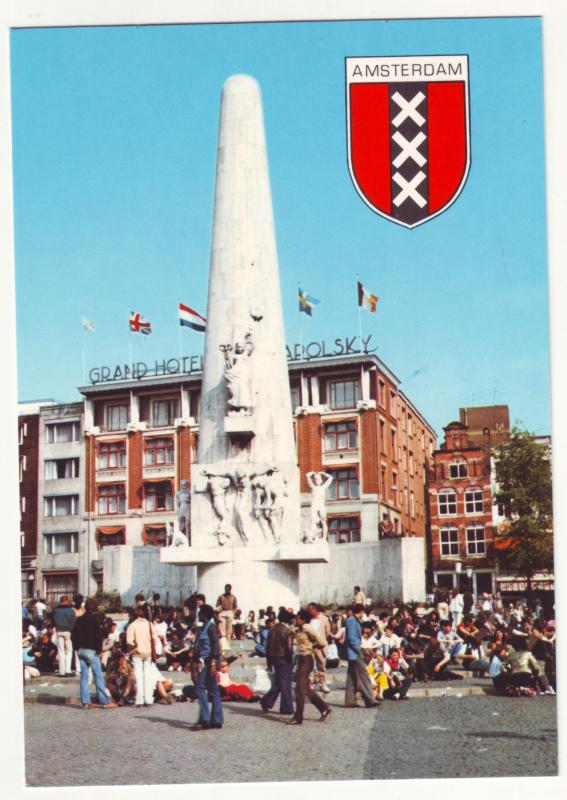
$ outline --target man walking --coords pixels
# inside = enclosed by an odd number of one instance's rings
[[[222,702],[219,687],[216,677],[216,673],[220,668],[220,648],[213,608],[209,605],[205,604],[200,607],[200,618],[204,624],[199,633],[194,652],[194,658],[198,663],[198,676],[196,684],[196,690],[200,713],[199,721],[192,730],[221,729],[224,721]],[[210,711],[208,701],[210,696],[212,703],[212,708]]]
[[[264,696],[261,701],[261,706],[264,712],[268,713],[274,705],[279,695],[281,695],[279,714],[292,715],[294,712],[292,693],[292,668],[293,652],[291,642],[291,632],[289,626],[293,616],[283,607],[278,614],[278,622],[269,630],[266,655],[268,669],[274,669],[274,680],[271,688]]]
[[[304,710],[305,704],[308,699],[321,713],[319,722],[324,722],[331,712],[331,707],[311,688],[309,677],[313,667],[313,644],[324,646],[324,641],[309,624],[311,617],[310,613],[306,610],[301,609],[296,616],[297,629],[296,638],[297,663],[296,686],[296,707],[294,716],[286,723],[290,725],[298,725],[303,724]]]
[[[99,703],[106,708],[117,708],[117,703],[111,701],[106,691],[99,655],[102,649],[103,635],[102,629],[95,614],[97,606],[94,600],[88,599],[85,604],[85,613],[76,619],[71,635],[72,644],[78,655],[81,673],[80,682],[80,695],[83,708],[88,709],[92,708],[88,683],[89,668],[92,669]]]
[[[324,693],[330,693],[327,683],[326,668],[326,660],[328,649],[328,642],[331,632],[331,628],[329,619],[323,612],[322,607],[317,603],[313,602],[308,605],[307,609],[311,615],[311,620],[310,625],[319,635],[325,642],[325,647],[316,644],[313,649],[314,661],[320,689]]]
[[[59,674],[62,678],[63,676],[72,677],[71,666],[72,662],[73,650],[71,639],[71,632],[75,623],[76,617],[68,595],[61,596],[61,602],[53,611],[52,618],[57,634],[57,640],[59,667]]]
[[[224,594],[220,595],[217,600],[216,609],[219,615],[219,619],[221,626],[221,635],[225,643],[223,650],[230,651],[230,645],[233,629],[234,614],[238,607],[236,598],[232,593],[232,585],[226,584]]]
[[[362,694],[366,708],[379,706],[375,700],[372,687],[366,666],[363,658],[361,646],[361,620],[365,612],[364,606],[360,603],[355,603],[352,608],[352,615],[347,618],[345,626],[345,647],[348,664],[345,698],[345,706],[350,707],[356,707],[356,691],[359,690]]]

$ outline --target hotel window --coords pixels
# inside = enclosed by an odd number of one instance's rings
[[[329,398],[329,404],[331,409],[338,410],[356,407],[357,402],[360,400],[360,384],[358,380],[352,380],[348,381],[333,381],[328,384]]]
[[[360,495],[359,486],[359,482],[356,468],[335,469],[331,473],[334,479],[327,490],[327,499],[331,500],[358,499]]]
[[[126,404],[120,405],[110,405],[105,408],[105,426],[107,430],[113,431],[126,429],[129,419],[129,406]]]
[[[124,468],[126,465],[126,442],[123,440],[114,442],[100,442],[98,449],[98,458],[97,467],[99,470]]]
[[[396,396],[394,392],[390,392],[390,414],[395,417],[396,415]]]
[[[413,419],[412,415],[408,413],[407,422],[408,430],[408,434],[409,436],[413,436]]]
[[[63,594],[71,597],[78,592],[78,571],[73,572],[55,573],[43,573],[44,587],[43,595],[45,600],[48,604],[58,604]]]
[[[145,440],[145,466],[171,465],[174,463],[174,445],[173,438],[153,438]]]
[[[57,443],[77,441],[79,440],[79,422],[67,422],[65,423],[50,423],[45,425],[46,439],[46,443]]]
[[[329,519],[329,541],[331,544],[354,543],[361,541],[360,534],[360,521],[358,516],[353,517],[337,517]]]
[[[398,477],[397,472],[392,472],[392,485],[391,489],[392,497],[394,505],[397,505],[398,499],[398,488],[397,481]]]
[[[49,533],[43,535],[44,547],[44,554],[52,555],[66,553],[74,553],[78,552],[78,532],[65,532],[63,533]]]
[[[73,478],[79,477],[79,458],[70,458],[66,459],[49,459],[45,461],[45,480],[51,480]]]
[[[385,422],[382,420],[380,420],[379,432],[380,438],[380,449],[382,453],[386,454],[385,435]]]
[[[450,528],[442,528],[440,531],[440,552],[442,557],[450,557],[459,555],[459,543],[458,530],[455,526]]]
[[[78,513],[78,495],[59,495],[57,496],[49,496],[44,498],[44,515],[47,517],[53,517],[75,515]]]
[[[163,427],[172,426],[177,415],[177,400],[171,399],[169,400],[152,401],[152,427]]]
[[[330,423],[325,426],[325,450],[330,451],[352,449],[356,449],[358,445],[357,425],[355,420],[349,420],[344,422]]]
[[[98,512],[100,515],[125,513],[126,508],[125,485],[121,483],[119,484],[114,484],[100,485],[98,488]]]
[[[26,465],[27,461],[26,456],[20,456],[19,459],[19,481],[22,482],[23,480],[23,476],[26,469]]]
[[[467,554],[471,556],[486,555],[486,547],[485,528],[482,526],[473,526],[466,529]]]
[[[441,490],[438,495],[438,511],[440,516],[455,515],[457,512],[457,498],[456,493],[452,490]]]
[[[301,404],[300,399],[301,392],[299,387],[291,387],[290,390],[291,401],[292,413]]]
[[[415,518],[416,514],[416,511],[415,496],[413,491],[410,491],[410,513],[412,518]]]
[[[97,529],[96,534],[96,539],[99,550],[107,546],[118,545],[125,545],[125,528],[103,529]]]
[[[468,473],[467,467],[466,463],[461,462],[459,463],[454,463],[449,465],[449,474],[452,479],[459,479],[466,478]]]
[[[20,505],[21,513],[25,513],[26,509],[26,497],[25,495],[20,497]]]
[[[147,512],[162,511],[170,511],[174,509],[174,500],[172,491],[171,482],[168,480],[154,483],[150,483],[146,484],[144,493],[145,499],[145,509]]]
[[[153,526],[147,525],[144,529],[143,539],[144,545],[149,546],[165,547],[167,543],[167,531],[165,526]]]
[[[473,488],[465,491],[465,513],[470,514],[481,513],[484,511],[483,492],[481,488]]]
[[[409,450],[409,456],[408,454],[409,462],[409,472],[410,476],[414,476],[414,461],[413,452]]]
[[[21,446],[24,442],[24,439],[27,434],[27,423],[20,423],[18,427],[18,441]]]

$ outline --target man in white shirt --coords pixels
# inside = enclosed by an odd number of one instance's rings
[[[394,634],[391,625],[387,624],[385,628],[384,632],[378,641],[380,651],[385,659],[389,654],[391,649],[400,647],[401,643],[401,638]]]
[[[449,604],[449,609],[452,616],[453,624],[454,628],[456,629],[462,620],[464,611],[464,597],[457,589],[453,589],[451,598]]]

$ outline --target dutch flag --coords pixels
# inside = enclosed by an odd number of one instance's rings
[[[186,326],[201,332],[205,332],[206,328],[206,319],[193,309],[179,302],[178,310],[179,316],[179,324],[182,326]]]

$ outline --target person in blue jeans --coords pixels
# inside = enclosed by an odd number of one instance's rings
[[[78,654],[81,672],[80,681],[80,695],[83,708],[88,709],[92,708],[88,682],[89,668],[92,669],[98,701],[102,707],[109,708],[118,708],[117,703],[113,702],[107,694],[99,656],[102,649],[103,635],[102,628],[95,613],[97,607],[95,601],[88,599],[85,605],[85,613],[77,619],[71,632],[71,639],[73,647]]]
[[[196,691],[200,713],[199,720],[192,730],[218,729],[222,728],[224,720],[222,702],[219,687],[216,678],[216,672],[220,667],[220,644],[214,610],[210,605],[205,604],[200,607],[199,618],[204,623],[198,636],[193,658],[197,660],[198,674],[196,685]],[[213,707],[209,710],[209,696]]]

